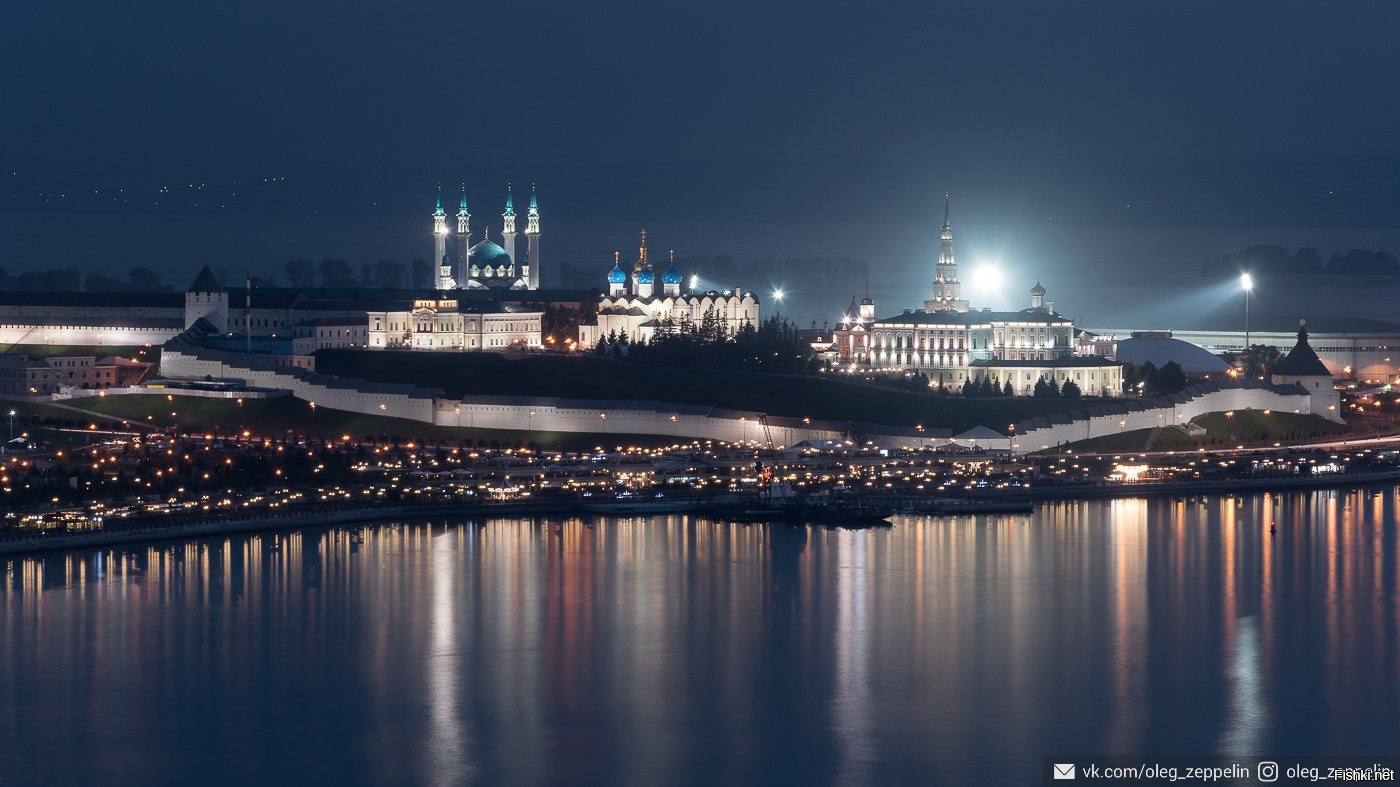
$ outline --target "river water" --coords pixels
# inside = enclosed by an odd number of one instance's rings
[[[1397,488],[1202,499],[1045,503],[1034,515],[897,519],[893,529],[871,531],[714,523],[685,518],[389,524],[235,536],[0,559],[0,782],[20,784],[1039,784],[1044,757],[1071,754],[1374,754],[1395,751],[1400,740],[1400,540],[1395,529]]]

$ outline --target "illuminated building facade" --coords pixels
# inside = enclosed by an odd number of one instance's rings
[[[659,289],[655,272],[647,256],[646,233],[643,229],[638,259],[631,267],[630,276],[620,263],[620,253],[615,253],[614,266],[609,274],[607,295],[599,300],[596,318],[590,323],[581,324],[579,328],[579,345],[588,348],[611,336],[625,337],[629,342],[648,341],[668,320],[676,325],[703,325],[707,317],[720,323],[730,336],[746,325],[759,327],[760,305],[756,295],[738,288],[728,291],[682,292],[683,278],[675,266],[673,253],[667,270],[660,275]]]
[[[518,232],[512,194],[508,185],[499,244],[490,239],[489,230],[484,229],[482,239],[474,245],[471,241],[470,214],[468,209],[466,191],[463,185],[456,221],[455,255],[448,252],[448,237],[451,233],[440,190],[433,215],[434,259],[437,265],[437,289],[443,291],[458,289],[503,288],[521,290],[535,290],[540,288],[540,217],[536,192],[532,187],[526,218],[527,251],[523,260],[517,261]]]

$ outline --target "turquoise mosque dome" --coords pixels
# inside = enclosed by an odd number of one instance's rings
[[[508,267],[512,265],[511,257],[503,248],[491,241],[483,241],[468,249],[468,260],[470,264],[479,268],[490,268],[495,269],[503,266]]]

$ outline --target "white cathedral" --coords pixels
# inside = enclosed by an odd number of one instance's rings
[[[504,288],[518,290],[536,290],[540,288],[539,254],[540,229],[537,199],[533,185],[527,212],[525,232],[527,247],[524,259],[518,262],[516,254],[519,237],[512,195],[508,184],[500,244],[491,241],[488,230],[484,229],[481,241],[471,246],[470,214],[468,210],[466,191],[463,184],[456,227],[456,258],[449,255],[447,248],[449,232],[448,217],[444,210],[440,187],[436,207],[433,214],[434,258],[438,264],[437,289],[443,291],[458,289]]]
[[[656,274],[648,259],[646,231],[642,229],[639,256],[629,275],[620,264],[620,252],[615,252],[614,265],[608,276],[608,294],[599,300],[596,321],[579,325],[579,347],[593,347],[600,339],[615,335],[626,338],[629,342],[647,342],[667,318],[678,324],[701,324],[707,314],[712,314],[720,320],[729,334],[733,335],[745,325],[759,327],[760,313],[757,295],[737,288],[727,291],[695,291],[693,279],[690,293],[681,292],[685,277],[675,268],[673,251],[668,267],[660,276],[660,288],[656,286]]]
[[[1085,395],[1114,396],[1121,392],[1121,365],[1098,356],[1074,355],[1074,320],[1055,311],[1039,281],[1030,290],[1030,307],[1017,311],[975,310],[962,298],[949,217],[949,201],[945,195],[945,215],[940,231],[940,248],[929,298],[923,302],[924,308],[877,319],[875,304],[868,292],[858,306],[853,301],[833,335],[833,346],[841,363],[852,368],[924,373],[932,384],[957,392],[968,382],[984,378],[999,387],[1010,386],[1015,395],[1030,395],[1041,378],[1061,384],[1072,380]]]

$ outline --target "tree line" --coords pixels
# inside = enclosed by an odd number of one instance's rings
[[[1205,260],[1200,268],[1202,276],[1220,278],[1235,277],[1246,271],[1256,276],[1308,275],[1334,274],[1345,275],[1400,275],[1400,260],[1387,251],[1355,249],[1331,254],[1324,263],[1322,255],[1316,248],[1302,247],[1291,253],[1282,247],[1266,244],[1255,244],[1236,252]]]
[[[124,277],[94,271],[84,275],[75,269],[69,268],[24,271],[12,276],[0,268],[0,290],[16,291],[101,292],[170,292],[173,286],[162,281],[158,273],[143,266],[137,266],[130,269]]]
[[[291,259],[284,264],[281,273],[286,285],[295,288],[347,288],[364,287],[388,289],[428,289],[436,285],[434,266],[426,260],[414,259],[407,265],[393,260],[382,260],[361,263],[357,268],[344,259],[326,258],[317,263],[309,259]]]
[[[595,354],[653,366],[703,368],[804,374],[814,373],[823,367],[809,343],[801,337],[796,326],[785,316],[769,316],[756,326],[747,321],[731,333],[725,318],[714,309],[708,309],[699,322],[686,318],[678,320],[668,316],[661,320],[649,340],[634,342],[616,332],[600,337],[593,349]]]

